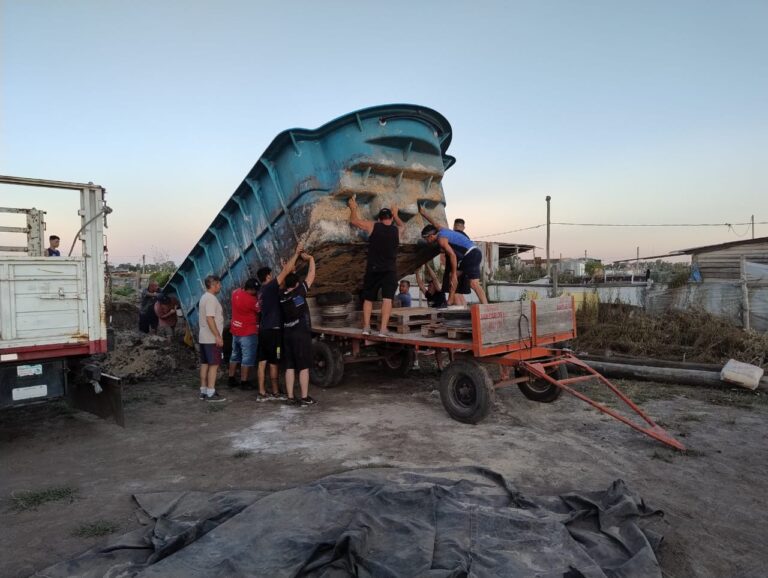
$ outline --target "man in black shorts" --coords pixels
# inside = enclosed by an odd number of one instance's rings
[[[283,363],[285,370],[285,379],[288,403],[304,406],[316,403],[308,394],[309,380],[309,371],[312,361],[312,339],[308,306],[306,301],[307,293],[315,278],[315,264],[314,257],[303,252],[300,257],[309,263],[309,269],[305,281],[300,281],[298,276],[294,272],[289,273],[285,279],[285,287],[279,296],[283,319]],[[294,388],[295,378],[297,371],[299,376],[300,397],[297,401],[294,396]]]
[[[282,326],[283,322],[280,304],[280,287],[284,282],[289,273],[293,272],[296,261],[303,250],[303,245],[299,243],[294,254],[281,270],[277,277],[273,277],[270,267],[263,267],[257,271],[257,277],[261,285],[259,294],[261,317],[258,350],[258,391],[256,400],[260,402],[270,399],[286,399],[280,395],[279,386],[279,369],[282,338]],[[269,365],[271,388],[271,396],[267,397],[265,386],[267,365]]]
[[[377,298],[380,289],[382,297],[381,322],[379,336],[386,337],[388,323],[392,308],[392,301],[398,286],[397,265],[396,261],[399,242],[399,231],[404,225],[398,215],[397,207],[380,209],[377,222],[360,219],[356,200],[353,195],[348,202],[350,209],[350,224],[368,233],[369,237],[369,245],[366,271],[363,283],[363,335],[370,335],[371,331],[370,325],[373,303]]]

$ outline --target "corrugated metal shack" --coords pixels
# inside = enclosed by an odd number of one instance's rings
[[[646,294],[646,309],[652,312],[659,312],[669,308],[681,309],[702,308],[712,313],[726,318],[735,324],[761,332],[768,332],[768,237],[758,238],[693,248],[677,251],[673,255],[692,255],[692,279],[686,286],[677,288],[653,287]]]
[[[727,280],[738,280],[742,277],[741,263],[742,257],[747,262],[760,264],[768,266],[768,237],[738,241],[687,249],[678,253],[692,255],[692,267],[697,268],[704,282]]]

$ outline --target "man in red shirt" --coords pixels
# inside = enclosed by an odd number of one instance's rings
[[[232,336],[232,351],[229,362],[229,385],[233,387],[247,384],[249,374],[249,370],[257,365],[257,358],[260,306],[258,296],[258,283],[256,279],[250,278],[245,283],[242,289],[236,289],[231,295],[231,306],[232,310],[230,328]],[[238,363],[241,367],[239,384],[235,375]]]

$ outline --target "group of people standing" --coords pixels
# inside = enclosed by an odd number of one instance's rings
[[[257,401],[275,399],[302,406],[316,403],[309,395],[309,371],[312,360],[312,341],[310,315],[307,303],[307,294],[315,278],[315,259],[305,252],[300,242],[293,255],[276,276],[269,267],[263,267],[231,295],[231,317],[232,351],[229,361],[228,373],[230,387],[248,383],[255,367],[258,386]],[[400,288],[398,303],[410,305],[410,297],[404,298],[410,284],[398,283],[397,261],[400,233],[404,226],[396,207],[380,209],[376,221],[361,219],[356,200],[354,195],[348,200],[350,224],[368,234],[369,245],[362,292],[363,309],[362,336],[372,335],[371,320],[374,302],[381,294],[382,302],[378,337],[385,337],[396,291]],[[417,281],[430,306],[439,307],[464,302],[459,296],[474,290],[481,303],[488,303],[479,281],[482,254],[463,231],[463,220],[457,219],[452,230],[437,224],[420,205],[419,212],[429,223],[420,233],[426,242],[436,244],[445,255],[446,271],[442,285],[433,269],[426,267],[430,278],[426,285],[417,272]],[[221,278],[211,275],[204,280],[206,290],[199,302],[200,400],[213,402],[225,400],[216,390],[216,378],[223,359],[224,313],[217,296],[221,290]],[[308,263],[308,272],[302,281],[294,271],[299,258]],[[279,379],[281,368],[285,376],[285,393],[280,392]],[[271,392],[265,390],[268,370]],[[298,377],[299,395],[294,392]]]
[[[232,292],[230,331],[232,335],[232,350],[229,360],[229,386],[245,385],[252,377],[251,373],[255,368],[258,386],[257,401],[282,400],[295,405],[305,406],[314,404],[315,400],[309,396],[309,370],[311,362],[311,325],[307,299],[307,293],[315,278],[315,262],[313,257],[303,251],[303,245],[299,243],[293,255],[276,276],[270,267],[261,267],[254,278],[249,278],[242,287]],[[223,345],[224,321],[223,308],[217,296],[221,290],[221,279],[211,274],[204,280],[206,291],[199,301],[200,389],[199,399],[213,402],[226,400],[216,390],[216,378],[223,359]],[[306,277],[302,281],[294,271],[299,258],[309,264]],[[280,392],[279,379],[281,367],[285,375],[285,393]],[[266,377],[268,369],[271,391],[266,392]],[[298,376],[299,396],[295,395],[295,387]],[[236,376],[238,365],[241,372]]]

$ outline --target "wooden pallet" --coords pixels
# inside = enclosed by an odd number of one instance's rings
[[[429,323],[431,324],[421,325],[421,333],[423,337],[434,337],[443,335],[447,335],[448,328],[441,324]]]
[[[420,331],[422,327],[430,323],[430,320],[416,320],[405,323],[401,323],[391,319],[388,325],[388,329],[392,331],[400,334],[416,332]]]
[[[390,317],[390,321],[402,325],[412,323],[419,321],[426,322],[437,322],[438,311],[433,308],[423,307],[414,307],[410,308],[393,308]],[[379,318],[381,314],[380,310],[371,312],[375,318]]]
[[[472,332],[472,327],[447,327],[447,337],[450,339],[460,339],[471,338]]]

